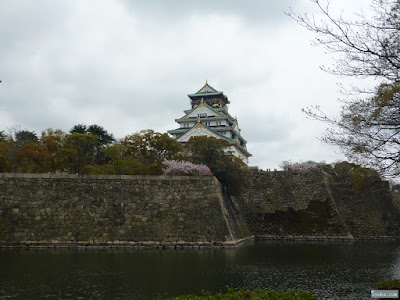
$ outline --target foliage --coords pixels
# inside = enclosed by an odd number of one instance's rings
[[[0,142],[5,140],[7,137],[6,133],[4,131],[0,131]]]
[[[400,289],[400,279],[393,279],[391,280],[383,281],[378,283],[377,286],[378,289],[390,290],[393,289]]]
[[[95,155],[95,162],[100,165],[108,162],[109,158],[102,150],[103,147],[110,144],[115,141],[113,135],[108,133],[102,126],[97,125],[93,125],[87,126],[84,124],[76,124],[70,131],[70,133],[82,133],[91,134],[97,136],[98,140],[94,155]]]
[[[4,140],[0,142],[0,171],[3,172],[17,172],[18,166],[17,147],[12,137],[8,137]]]
[[[354,190],[358,192],[364,192],[374,187],[378,184],[382,182],[382,180],[378,172],[372,169],[368,168],[364,168],[356,164],[343,161],[345,162],[336,163],[334,166],[329,172],[337,182],[351,184]]]
[[[7,140],[4,140],[0,141],[0,172],[10,172],[12,167],[8,156],[9,148],[8,150],[9,143]]]
[[[124,146],[120,143],[115,143],[115,144],[107,146],[103,149],[104,152],[110,159],[107,164],[96,166],[92,166],[89,172],[93,174],[121,175],[133,175],[142,173],[142,167],[139,162],[135,159],[129,156],[124,156]]]
[[[166,175],[200,175],[211,176],[213,175],[210,169],[205,165],[200,165],[192,163],[188,161],[167,160],[163,162],[167,167],[164,171],[165,176]]]
[[[218,139],[211,137],[201,136],[199,137],[192,137],[185,145],[185,149],[189,154],[191,160],[196,163],[203,164],[209,166],[211,170],[216,169],[218,162],[222,159],[228,155],[224,151],[224,147],[228,147],[231,145],[226,140]]]
[[[162,174],[163,164],[161,163],[165,160],[169,160],[179,158],[182,150],[181,144],[168,136],[165,132],[164,134],[151,130],[144,130],[125,137],[123,144],[125,152],[124,154],[137,160],[142,165],[142,174],[147,174],[151,175]]]
[[[231,195],[236,196],[240,195],[243,190],[243,186],[247,169],[243,164],[241,160],[235,157],[230,153],[224,152],[224,147],[229,147],[230,145],[227,141],[210,137],[200,136],[202,137],[193,137],[185,144],[185,149],[189,154],[188,159],[195,163],[207,165],[218,180],[222,183],[226,190]]]
[[[15,135],[15,141],[17,148],[17,149],[21,149],[24,146],[28,144],[36,144],[40,141],[39,140],[35,132],[26,130],[20,130],[16,132],[15,131],[14,137]]]
[[[214,299],[225,299],[229,300],[234,299],[250,299],[281,300],[314,300],[317,298],[311,294],[312,293],[300,291],[297,293],[293,291],[289,292],[276,291],[256,290],[252,291],[242,290],[235,291],[234,289],[229,289],[227,293],[218,293],[214,295],[208,292],[203,291],[202,296],[192,295],[184,295],[166,299],[177,299],[181,300],[198,299],[198,300],[203,299],[213,300]]]
[[[318,113],[314,111],[308,110],[307,114],[318,120],[328,123],[333,126],[323,137],[324,141],[331,144],[339,145],[348,158],[358,163],[375,168],[383,174],[394,177],[400,173],[400,112],[399,108],[400,96],[400,83],[390,84],[383,83],[377,88],[374,95],[367,99],[349,102],[343,106],[340,119],[334,119],[327,116],[318,108]]]
[[[99,138],[99,145],[103,146],[111,144],[115,139],[114,140],[113,134],[109,134],[104,128],[98,125],[89,125],[88,128],[86,133],[87,133],[98,136]]]
[[[48,159],[46,163],[46,171],[56,172],[58,166],[56,161],[57,157],[57,153],[61,148],[63,146],[63,142],[65,138],[65,134],[61,129],[54,130],[50,128],[41,133],[40,141],[43,146],[46,150],[47,156],[48,154]]]
[[[37,136],[35,132],[26,130],[16,130],[13,136],[11,134],[2,144],[3,152],[8,162],[9,167],[9,171],[17,172],[18,171],[26,172],[31,171],[32,164],[33,164],[29,158],[24,156],[24,151],[20,151],[25,147],[32,145],[37,145],[39,141]]]
[[[378,79],[379,83],[375,89],[365,90],[354,87],[355,92],[368,93],[367,97],[349,99],[345,101],[339,118],[327,116],[318,106],[305,109],[304,112],[313,119],[328,123],[330,127],[323,138],[325,142],[340,146],[349,159],[367,166],[375,168],[382,174],[395,177],[400,174],[400,141],[399,137],[400,127],[400,114],[399,110],[400,92],[400,2],[396,0],[372,0],[372,8],[375,14],[371,19],[360,13],[352,21],[344,19],[342,15],[336,16],[332,15],[328,4],[323,5],[321,0],[310,0],[315,3],[320,14],[318,18],[292,12],[288,14],[309,30],[317,34],[316,43],[323,46],[330,52],[340,55],[335,66],[324,70],[336,75]]]
[[[75,125],[71,128],[70,133],[70,134],[75,133],[88,133],[87,128],[88,127],[84,124],[79,124]]]
[[[242,189],[246,169],[240,160],[225,152],[223,148],[231,146],[226,141],[203,137],[191,140],[187,145],[186,152],[190,153],[183,162],[184,157],[182,145],[165,134],[149,130],[143,130],[134,134],[126,136],[122,142],[114,142],[114,137],[98,125],[77,124],[71,130],[69,135],[60,130],[47,129],[41,133],[40,140],[33,131],[19,130],[12,136],[7,136],[0,141],[0,172],[66,172],[82,174],[149,175],[155,175],[162,174],[167,165],[165,174],[184,175],[192,174],[199,175],[215,175],[225,187],[227,192],[233,195],[239,195]],[[107,159],[99,159],[99,153]],[[92,134],[91,132],[99,134],[100,136]]]
[[[51,156],[43,145],[37,144],[25,144],[21,149],[17,151],[17,156],[22,159],[27,159],[31,161],[34,165],[35,167],[31,168],[31,171],[36,172],[41,172],[45,170],[45,166],[46,162],[50,160]]]
[[[299,162],[293,163],[289,161],[283,161],[280,165],[281,168],[286,171],[289,170],[308,170],[313,169],[324,166],[327,164],[324,162],[317,162],[309,160],[310,161],[303,162]]]
[[[57,153],[58,158],[62,161],[62,165],[66,167],[67,170],[73,173],[82,173],[85,166],[94,163],[94,156],[98,142],[98,137],[91,134],[81,133],[74,132],[74,133],[65,136],[65,140],[63,146]]]

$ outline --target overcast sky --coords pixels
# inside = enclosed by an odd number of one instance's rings
[[[230,101],[229,112],[238,118],[243,137],[248,141],[248,151],[253,154],[249,164],[264,168],[277,168],[283,160],[300,161],[311,160],[332,162],[344,158],[336,147],[325,145],[317,139],[324,132],[324,125],[306,118],[301,109],[311,105],[318,105],[333,115],[338,114],[340,105],[336,100],[341,96],[337,84],[341,79],[322,72],[318,66],[332,64],[331,57],[321,48],[311,46],[313,35],[284,14],[291,7],[298,12],[311,13],[314,8],[309,0],[207,0],[199,1],[177,0],[106,0],[37,0],[5,0],[0,2],[0,113],[0,132],[18,126],[38,133],[47,128],[68,130],[75,124],[99,124],[119,138],[143,129],[152,129],[162,132],[178,127],[174,120],[183,116],[183,110],[191,108],[187,94],[197,92],[207,80],[211,86],[227,95]],[[331,0],[331,6],[349,15],[368,6],[369,0]]]

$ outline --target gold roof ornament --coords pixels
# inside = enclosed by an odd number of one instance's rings
[[[206,84],[204,85],[208,85],[208,80],[206,78]]]
[[[197,123],[200,123],[200,117],[197,118]]]
[[[202,99],[201,97],[201,103],[205,102],[204,101],[203,97]]]

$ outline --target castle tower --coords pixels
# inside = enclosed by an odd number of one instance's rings
[[[223,93],[216,90],[207,83],[196,93],[187,95],[191,101],[191,109],[184,111],[185,115],[181,118],[174,120],[181,126],[177,129],[168,131],[177,142],[186,143],[192,137],[201,136],[205,136],[223,139],[229,142],[230,147],[224,151],[231,151],[233,155],[241,159],[244,163],[248,164],[248,159],[251,155],[247,150],[246,145],[247,141],[241,136],[238,122],[236,117],[234,118],[229,114],[228,109],[229,100]]]

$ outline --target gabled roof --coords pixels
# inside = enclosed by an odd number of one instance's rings
[[[217,93],[219,92],[208,84],[208,81],[206,81],[205,85],[197,92],[195,93],[198,94],[213,93]]]
[[[188,94],[188,97],[192,99],[197,99],[200,97],[214,96],[221,95],[220,97],[221,97],[226,100],[228,104],[229,102],[227,98],[223,93],[223,92],[218,91],[209,85],[207,81],[206,80],[206,84],[197,92],[193,94]]]
[[[210,135],[216,138],[223,139],[224,139],[232,143],[232,142],[236,141],[223,135],[200,123],[197,123],[185,133],[176,140],[179,142],[180,142],[189,136],[204,136],[204,134],[195,135],[197,134],[192,135],[191,133],[194,131],[198,130],[208,132],[209,134]]]
[[[174,119],[177,123],[178,121],[188,119],[187,116],[191,114],[197,110],[203,107],[204,107],[210,110],[214,113],[216,114],[214,115],[218,117],[215,118],[225,118],[229,117],[224,113],[226,112],[222,112],[212,107],[206,103],[202,103],[198,106],[197,107],[190,110],[185,111],[186,115],[178,119]],[[203,117],[200,119],[209,119],[204,117]],[[211,117],[214,119],[215,117]]]
[[[200,132],[207,132],[209,135],[219,139],[223,139],[227,141],[232,145],[234,145],[242,150],[246,155],[251,156],[251,155],[247,150],[246,148],[242,147],[238,141],[237,137],[234,139],[229,138],[210,128],[200,123],[198,123],[195,125],[184,133],[183,135],[176,139],[178,142],[182,142],[190,136],[190,137],[195,136],[203,136],[205,135]],[[199,131],[200,134],[196,134],[195,131]],[[169,131],[170,134],[174,131]],[[194,134],[191,133],[194,132]]]

